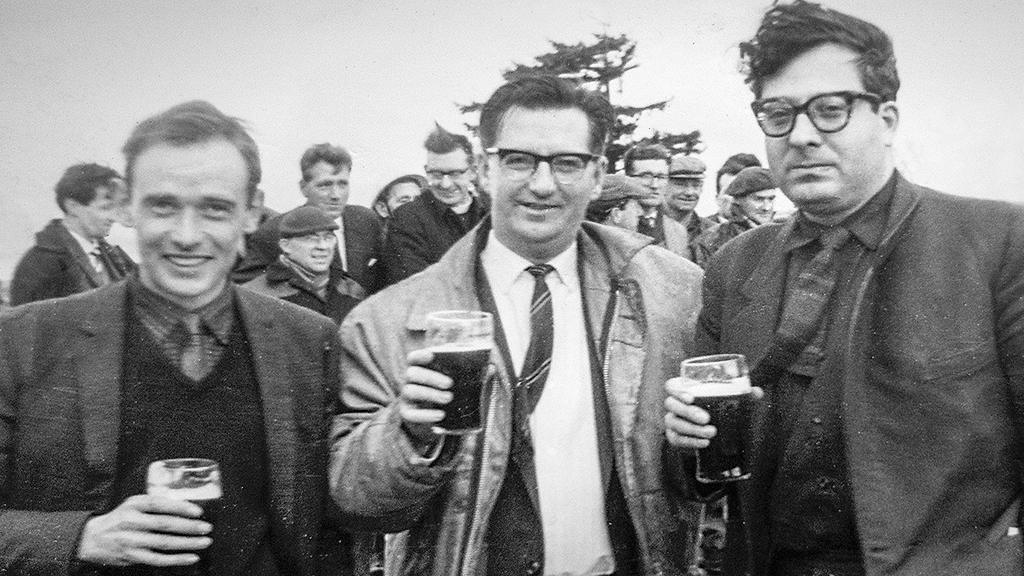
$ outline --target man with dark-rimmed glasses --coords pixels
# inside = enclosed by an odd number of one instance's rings
[[[1023,573],[1020,528],[1024,408],[1024,210],[1007,204],[948,196],[910,183],[896,170],[892,150],[899,119],[896,97],[899,84],[890,38],[874,24],[800,0],[770,8],[753,40],[740,45],[755,98],[752,111],[766,138],[767,157],[776,182],[800,212],[787,222],[759,227],[727,244],[709,261],[698,333],[700,353],[745,353],[764,398],[755,410],[750,431],[752,479],[731,486],[725,574],[788,576],[811,574],[860,575],[964,574],[992,576]],[[701,448],[715,433],[714,423],[670,380],[667,422],[668,441],[683,448]]]
[[[603,154],[612,109],[604,97],[553,76],[518,79],[498,89],[481,110],[480,135],[486,152],[485,177],[492,200],[490,216],[452,247],[437,264],[366,301],[343,323],[343,413],[335,422],[331,483],[334,499],[356,526],[403,534],[389,541],[388,553],[399,573],[444,575],[659,574],[682,576],[690,562],[688,542],[697,528],[687,515],[692,506],[668,479],[682,466],[683,452],[665,449],[663,382],[692,350],[691,338],[699,300],[699,270],[689,262],[651,245],[650,238],[583,221],[589,202],[599,194],[606,161]],[[484,389],[483,431],[469,436],[440,436],[431,431],[451,402],[451,379],[426,367],[434,356],[424,348],[426,312],[455,309],[486,310],[496,317],[492,376]]]

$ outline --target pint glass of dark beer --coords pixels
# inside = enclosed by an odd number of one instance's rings
[[[147,494],[156,495],[178,500],[186,500],[199,506],[204,510],[200,519],[215,525],[216,515],[222,494],[221,478],[218,464],[214,460],[193,458],[182,458],[155,461],[149,464],[147,471]],[[209,575],[208,549],[199,552],[200,559],[198,564],[189,567],[166,569],[166,573],[176,575]]]
[[[433,432],[441,434],[468,434],[481,430],[482,390],[487,376],[490,354],[493,344],[493,316],[488,312],[455,310],[429,313],[426,318],[426,345],[434,357],[428,368],[449,376],[453,381],[453,400],[444,408],[445,418],[433,427]]]
[[[694,396],[694,405],[700,406],[710,414],[710,423],[716,427],[718,433],[710,441],[709,446],[697,451],[697,467],[696,478],[699,482],[712,483],[742,480],[750,477],[744,461],[751,406],[753,399],[745,357],[736,353],[690,358],[681,363],[681,373],[684,387]]]

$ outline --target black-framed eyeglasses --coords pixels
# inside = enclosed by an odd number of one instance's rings
[[[463,176],[471,169],[468,167],[463,169],[445,170],[426,170],[426,175],[430,180],[439,182],[446,176],[453,180]]]
[[[560,184],[571,184],[579,181],[585,172],[588,164],[600,156],[586,153],[563,153],[545,156],[521,150],[498,148],[489,148],[484,151],[489,154],[494,154],[498,156],[499,164],[505,177],[514,181],[527,180],[533,176],[541,162],[548,162],[554,179]]]
[[[798,106],[779,98],[758,99],[750,104],[760,128],[767,137],[781,137],[790,134],[795,125],[796,118],[800,113],[805,113],[814,127],[819,131],[825,133],[834,133],[843,130],[849,123],[853,106],[857,99],[866,100],[876,107],[882,102],[882,98],[874,93],[841,91],[816,95]]]
[[[626,174],[630,177],[640,180],[643,184],[648,185],[655,184],[662,185],[668,181],[669,177],[667,174],[646,172],[633,174]]]

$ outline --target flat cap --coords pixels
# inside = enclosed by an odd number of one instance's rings
[[[669,178],[679,178],[702,179],[705,177],[706,165],[702,160],[696,157],[683,154],[677,154],[671,158],[669,169]]]
[[[322,231],[339,229],[339,225],[320,209],[314,206],[304,205],[290,211],[282,216],[279,227],[279,237],[286,238],[301,236]]]
[[[773,189],[777,187],[771,173],[767,168],[759,167],[748,167],[740,171],[726,189],[725,193],[735,198],[742,197],[759,191]]]

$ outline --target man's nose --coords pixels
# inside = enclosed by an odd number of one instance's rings
[[[545,161],[540,161],[530,180],[530,188],[535,194],[544,195],[550,194],[557,190],[557,185],[550,164]]]
[[[822,134],[813,124],[810,119],[806,114],[802,113],[795,116],[793,128],[787,137],[789,144],[793,146],[798,146],[819,145],[822,140]]]

